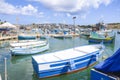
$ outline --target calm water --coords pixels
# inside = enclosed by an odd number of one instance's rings
[[[4,57],[7,57],[7,62],[8,76],[8,80],[39,80],[35,74],[34,73],[31,62],[31,56],[33,55],[23,56],[11,56],[9,50],[8,41],[4,42],[1,42],[0,45],[0,72],[2,76],[3,80],[4,80]],[[50,45],[50,49],[47,51],[40,53],[37,54],[44,54],[50,52],[52,52],[65,49],[69,48],[73,48],[74,46],[78,46],[90,44],[88,43],[88,39],[85,37],[75,37],[77,38],[69,39],[60,39],[50,38],[49,41]],[[62,75],[58,77],[49,78],[43,79],[41,80],[90,80],[90,70],[92,67],[89,68],[80,72],[75,73],[71,74]],[[111,56],[119,47],[120,49],[120,34],[116,34],[115,41],[111,44],[105,44],[106,48],[104,53],[103,54],[100,58],[100,62],[101,61],[109,56]],[[37,55],[36,53],[35,55]]]

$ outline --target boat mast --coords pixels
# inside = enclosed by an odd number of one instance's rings
[[[17,28],[17,38],[19,34],[19,30],[18,23],[19,19],[20,18],[16,17],[16,21],[17,25],[16,24]],[[18,41],[18,38],[17,39]]]
[[[8,78],[7,73],[7,58],[4,58],[5,62],[5,80],[7,80],[7,76]]]
[[[73,23],[74,29],[73,38],[75,35],[75,22],[76,16],[73,17]],[[75,46],[74,38],[73,39],[73,50]]]

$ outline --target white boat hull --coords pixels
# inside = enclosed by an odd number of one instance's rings
[[[70,73],[82,70],[94,64],[98,59],[98,55],[101,54],[102,48],[103,47],[97,46],[96,47],[90,46],[85,46],[81,47],[77,47],[73,49],[69,49],[61,51],[45,54],[32,56],[32,62],[34,70],[39,78],[44,78],[58,75],[68,73]]]
[[[32,44],[25,46],[26,45],[22,46],[17,46],[17,45],[13,47],[10,48],[11,54],[14,55],[25,55],[38,53],[49,49],[49,43],[48,42],[44,43],[46,42],[39,44],[34,44],[36,45]],[[24,44],[24,43],[23,42],[23,44]]]

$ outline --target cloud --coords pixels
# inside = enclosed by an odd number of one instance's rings
[[[80,17],[82,19],[86,19],[87,15],[91,12],[90,11],[91,8],[98,9],[100,5],[105,5],[105,6],[109,5],[112,1],[113,0],[27,0],[30,1],[38,2],[43,5],[45,6],[43,7],[45,7],[52,10],[57,12],[57,15],[55,12],[54,16],[63,16],[58,14],[61,13],[59,14],[63,14],[67,17],[72,17],[73,16]]]
[[[20,14],[27,15],[32,15],[37,13],[38,11],[36,8],[29,4],[26,6],[21,7],[20,6],[19,11],[23,12]]]
[[[1,0],[0,5],[0,13],[1,13],[5,14],[3,13],[8,14],[13,14],[18,13],[17,8],[16,8],[12,5],[8,4],[10,3],[5,3],[4,0]]]
[[[65,14],[61,13],[57,12],[59,13],[54,13],[53,16],[57,17],[60,16],[58,17],[63,17],[64,15]]]
[[[66,13],[67,17],[71,17],[71,14],[70,13]]]
[[[53,14],[55,17],[59,15],[59,13],[55,13]]]
[[[38,12],[38,9],[30,4],[29,4],[25,6],[15,6],[6,2],[3,0],[1,0],[0,5],[0,13],[5,14],[15,14],[28,15],[32,15],[39,16],[37,15],[42,16],[43,16],[43,12]]]
[[[49,8],[53,10],[61,12],[74,13],[82,11],[87,10],[90,8],[99,8],[100,5],[103,4],[107,6],[109,3],[110,5],[111,0],[30,0],[32,1],[36,1],[41,3],[48,8]]]

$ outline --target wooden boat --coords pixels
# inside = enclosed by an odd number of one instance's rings
[[[120,30],[116,32],[118,33],[119,34],[120,34]]]
[[[39,55],[32,56],[32,64],[35,72],[39,78],[44,78],[48,77],[55,76],[67,73],[70,73],[82,70],[88,67],[93,65],[97,60],[99,53],[100,55],[103,50],[103,45],[99,44],[97,45],[89,45],[78,47],[77,47],[70,49],[59,51],[51,53]]]
[[[41,52],[49,49],[49,43],[45,40],[46,41],[34,40],[21,40],[21,41],[10,43],[10,50],[13,55],[22,55],[33,54]]]
[[[103,41],[105,43],[112,43],[114,39],[114,37],[111,37],[101,38],[89,37],[89,42],[95,43],[99,43]]]
[[[120,59],[120,47],[113,55],[105,60],[94,66],[94,69],[91,69],[91,79],[89,80],[120,80],[120,64],[119,66],[120,62],[119,63]]]
[[[19,40],[23,40],[36,39],[38,37],[40,37],[40,34],[19,34],[18,37]]]
[[[80,35],[88,37],[90,36],[90,33],[92,30],[88,28],[89,29],[80,29]]]
[[[52,36],[55,38],[60,38],[58,39],[68,38],[72,38],[80,35],[76,33],[77,34],[70,33],[72,34],[56,34]]]
[[[54,34],[53,36],[54,38],[63,39],[64,38],[64,34]]]
[[[115,37],[114,34],[113,34],[106,32],[100,32],[96,33],[98,32],[95,32],[91,33],[89,38],[89,42],[95,43],[99,43],[103,41],[105,43],[112,43]]]
[[[67,34],[63,35],[65,34],[56,34],[52,37],[61,39],[66,38],[72,38],[73,36],[74,35]]]

